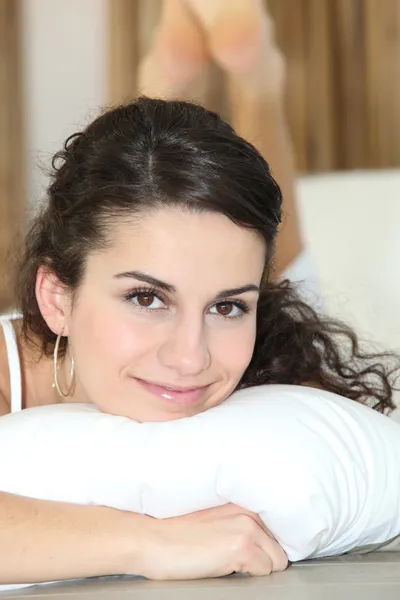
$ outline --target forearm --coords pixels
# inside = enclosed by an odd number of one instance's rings
[[[31,499],[0,492],[0,584],[19,583],[29,583],[114,574],[126,572],[127,565],[131,565],[134,573],[136,549],[140,547],[139,538],[148,517],[127,513],[104,507],[85,506]]]

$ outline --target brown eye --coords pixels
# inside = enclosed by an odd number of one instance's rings
[[[211,314],[225,318],[229,320],[239,318],[245,314],[249,312],[249,307],[244,303],[237,301],[223,301],[213,305],[210,310]]]
[[[229,316],[232,311],[233,305],[232,303],[221,303],[216,305],[217,311],[221,316]]]
[[[162,298],[155,292],[151,290],[147,290],[143,289],[129,292],[125,295],[125,299],[135,306],[140,309],[145,309],[151,311],[157,311],[162,309],[167,308]]]
[[[155,297],[154,294],[149,294],[141,293],[136,296],[137,302],[140,306],[144,307],[148,307],[152,305],[154,301]]]

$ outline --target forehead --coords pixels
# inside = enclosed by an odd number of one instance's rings
[[[143,214],[130,222],[117,220],[110,230],[111,243],[107,249],[88,263],[88,269],[91,262],[93,267],[118,271],[140,270],[173,284],[198,278],[203,280],[207,278],[211,286],[217,278],[219,287],[227,278],[229,286],[235,276],[239,283],[260,279],[264,266],[266,249],[264,241],[256,232],[240,227],[223,215],[216,213],[198,213],[178,208],[165,208]]]

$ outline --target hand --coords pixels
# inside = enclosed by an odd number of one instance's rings
[[[150,518],[149,527],[143,543],[137,563],[141,575],[151,579],[165,580],[172,579],[195,579],[224,576],[236,572],[260,576],[267,575],[274,571],[282,571],[288,566],[288,560],[284,551],[267,529],[259,516],[232,504],[228,504],[223,506],[205,510],[179,517],[160,520]]]

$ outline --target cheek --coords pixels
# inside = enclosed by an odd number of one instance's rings
[[[134,318],[123,310],[110,310],[110,307],[99,307],[92,303],[89,310],[83,309],[78,310],[73,321],[73,334],[74,346],[77,350],[76,354],[85,364],[92,363],[97,370],[99,362],[107,371],[107,365],[117,365],[121,368],[149,352],[154,345],[155,331],[143,322]]]

